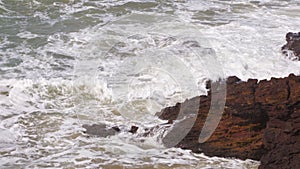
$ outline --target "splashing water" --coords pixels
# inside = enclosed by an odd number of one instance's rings
[[[284,43],[285,32],[298,31],[300,9],[298,0],[274,1],[265,0],[251,1],[246,0],[230,1],[215,0],[202,2],[191,0],[169,1],[150,0],[144,1],[134,0],[109,1],[77,0],[53,0],[49,1],[35,0],[22,1],[12,0],[0,0],[0,160],[0,168],[214,168],[257,168],[259,162],[248,160],[227,159],[207,156],[176,148],[166,148],[159,142],[164,130],[158,129],[149,137],[138,136],[144,129],[153,127],[166,122],[157,118],[154,114],[163,108],[200,94],[206,94],[205,83],[208,79],[215,79],[235,75],[244,80],[249,78],[266,79],[286,76],[290,73],[299,74],[300,63],[281,55],[280,48]],[[110,126],[118,125],[124,128],[134,125],[140,126],[137,134],[122,133],[106,138],[88,137],[83,132],[82,124],[92,124],[94,123],[104,123]],[[216,69],[213,59],[221,65],[221,69]]]

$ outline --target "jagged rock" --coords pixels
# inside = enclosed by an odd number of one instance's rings
[[[138,128],[137,126],[131,126],[131,129],[127,132],[131,132],[129,133],[135,134],[137,132]]]
[[[287,55],[288,55],[289,50],[290,52],[291,50],[296,57],[297,55],[298,60],[300,60],[300,32],[296,33],[294,33],[290,32],[286,34],[286,38],[287,44],[285,44],[282,48],[283,53]]]
[[[188,123],[176,123],[176,121],[185,117],[178,118],[179,111],[188,111],[180,114],[190,114],[189,109],[181,109],[181,107],[190,107],[186,105],[199,105],[200,101],[200,107],[197,113],[197,119],[188,133],[176,146],[182,148],[191,150],[198,153],[202,152],[210,156],[233,157],[241,159],[248,159],[261,160],[261,164],[260,169],[291,168],[300,168],[300,76],[296,76],[292,74],[288,77],[284,78],[273,78],[269,81],[265,80],[259,81],[250,78],[247,82],[243,82],[236,77],[229,77],[227,80],[227,91],[225,108],[222,115],[221,121],[211,137],[205,143],[199,143],[198,140],[203,126],[206,120],[211,104],[211,94],[209,91],[207,96],[200,96],[187,100],[182,103],[178,103],[174,106],[163,109],[159,114],[161,118],[173,123],[173,127],[180,127],[184,129]],[[213,85],[208,85],[209,88]]]
[[[267,119],[267,114],[261,110],[259,105],[255,104],[254,92],[257,85],[257,80],[250,80],[247,82],[241,82],[239,78],[235,77],[229,77],[227,81],[227,92],[225,108],[221,121],[211,137],[205,142],[201,144],[198,141],[202,128],[207,118],[207,115],[210,109],[211,103],[211,94],[209,91],[207,96],[201,96],[199,97],[200,104],[196,102],[199,99],[189,99],[182,103],[178,103],[173,107],[169,107],[161,111],[160,118],[167,120],[174,120],[176,119],[181,107],[189,107],[190,104],[200,105],[196,121],[191,129],[184,139],[180,141],[180,143],[176,146],[186,149],[190,149],[195,152],[199,153],[203,152],[207,155],[213,156],[230,157],[236,157],[241,159],[245,159],[249,158],[259,160],[263,152],[264,152],[262,138],[262,129],[265,128]],[[182,125],[182,123],[175,123],[177,125]],[[208,84],[208,88],[213,85]],[[180,127],[185,128],[185,125]]]

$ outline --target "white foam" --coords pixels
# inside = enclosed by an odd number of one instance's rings
[[[245,81],[249,78],[266,79],[273,77],[284,77],[291,73],[300,74],[300,63],[284,57],[279,49],[285,42],[285,32],[298,31],[299,16],[298,1],[272,1],[268,0],[250,1],[246,0],[201,2],[191,1],[162,2],[148,12],[138,11],[133,15],[119,16],[114,7],[120,8],[130,0],[115,1],[96,1],[80,0],[63,3],[49,4],[49,8],[55,7],[62,16],[58,18],[50,15],[49,11],[36,10],[33,15],[46,23],[56,26],[69,19],[74,19],[79,13],[100,8],[108,11],[104,14],[90,14],[94,18],[103,21],[95,26],[87,26],[83,29],[73,32],[64,32],[60,30],[50,35],[39,35],[28,30],[16,35],[24,40],[17,47],[0,51],[4,64],[12,58],[21,58],[23,62],[13,67],[5,66],[1,67],[0,91],[0,103],[1,127],[0,136],[7,136],[0,140],[4,145],[8,145],[11,159],[1,156],[1,166],[8,162],[11,167],[18,161],[29,168],[36,168],[40,165],[53,164],[53,168],[61,168],[60,165],[73,166],[77,164],[97,168],[104,165],[147,166],[154,166],[159,163],[169,169],[177,165],[188,168],[256,168],[259,162],[211,157],[176,148],[165,149],[159,141],[164,129],[158,128],[151,137],[142,136],[145,129],[165,122],[154,117],[154,113],[162,108],[196,95],[205,94],[205,80],[235,75]],[[140,126],[136,135],[124,133],[108,138],[88,138],[82,134],[82,124],[101,123],[111,126],[119,125],[128,130],[133,125]],[[30,40],[47,37],[46,45],[31,49]],[[193,51],[189,48],[184,47],[183,42],[197,40],[201,48]],[[6,35],[2,40],[1,49],[13,44]],[[33,1],[34,7],[43,7],[44,3]],[[156,11],[175,13],[173,17]],[[223,66],[215,69],[215,61]],[[124,9],[124,13],[130,13],[129,9]],[[1,7],[4,11],[3,2],[0,0]],[[166,57],[172,54],[176,57]],[[15,16],[19,18],[26,16]]]

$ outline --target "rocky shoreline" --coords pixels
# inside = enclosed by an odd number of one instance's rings
[[[272,78],[268,80],[259,81],[255,79],[250,79],[247,81],[242,81],[236,76],[229,77],[225,80],[216,82],[208,82],[207,86],[208,92],[207,96],[203,95],[188,99],[182,103],[178,103],[174,106],[165,108],[157,114],[161,119],[167,120],[171,128],[165,127],[168,133],[162,140],[166,147],[173,146],[191,150],[197,153],[203,153],[209,156],[230,157],[258,160],[261,162],[260,169],[296,169],[300,168],[300,77],[290,73],[289,77],[281,78]],[[300,33],[287,33],[286,38],[287,44],[282,47],[282,52],[288,56],[291,52],[300,61]],[[104,137],[117,134],[120,130],[117,126],[110,128],[101,124],[99,125],[84,125],[87,134],[96,135]],[[206,122],[211,123],[217,123],[216,129],[211,125],[212,134],[203,142],[199,142],[199,136]],[[226,94],[224,99],[221,94],[217,100],[211,98],[214,87],[221,83],[226,84]],[[220,121],[213,121],[217,118],[207,118],[211,108],[218,112],[222,112]],[[177,135],[185,131],[189,131],[175,145],[171,144],[172,140],[178,140]],[[211,104],[219,100],[226,100],[225,107],[219,106],[216,107]],[[134,133],[139,129],[133,125],[127,132]],[[149,129],[145,134],[146,136],[153,130]]]
[[[182,103],[178,103],[174,106],[165,108],[161,112],[157,113],[161,119],[168,120],[169,125],[177,130],[169,130],[168,134],[174,137],[167,140],[163,139],[163,143],[168,147],[168,141],[176,138],[178,128],[184,129],[191,123],[189,116],[194,109],[192,105],[199,105],[196,121],[194,122],[192,127],[186,135],[175,147],[179,147],[185,149],[189,149],[196,153],[203,153],[209,156],[232,157],[242,159],[251,159],[261,161],[260,169],[295,168],[300,168],[300,76],[296,76],[292,74],[285,78],[273,78],[270,80],[263,80],[259,82],[255,79],[250,79],[245,82],[234,76],[230,77],[226,80],[227,91],[225,108],[223,111],[221,120],[209,139],[203,143],[199,143],[199,137],[211,106],[211,92],[206,96],[199,96],[189,99]],[[110,128],[103,124],[93,125],[84,125],[87,134],[105,137],[116,134],[121,131],[117,126]],[[135,126],[131,126],[126,132],[134,134],[139,128]],[[149,131],[145,131],[144,135],[150,135],[153,130],[149,129]],[[183,116],[177,117],[182,108],[184,109]],[[210,90],[212,85],[210,82],[207,89]],[[165,131],[171,128],[165,127]]]
[[[300,76],[296,76],[291,73],[288,77],[282,78],[273,78],[270,80],[263,80],[259,82],[255,79],[250,79],[246,82],[242,82],[237,76],[229,77],[226,82],[227,91],[225,108],[223,112],[221,120],[216,129],[209,139],[203,143],[198,143],[198,138],[206,119],[210,108],[211,100],[211,94],[209,91],[208,96],[200,96],[200,104],[195,102],[195,98],[187,100],[182,103],[178,103],[174,106],[163,109],[160,113],[160,118],[171,121],[176,119],[181,107],[187,107],[184,105],[198,104],[200,105],[196,121],[188,134],[176,146],[182,148],[191,150],[198,153],[201,152],[209,156],[234,157],[241,159],[252,159],[261,161],[260,169],[289,169],[300,168]],[[292,33],[290,32],[285,35],[287,43],[282,48],[283,53],[287,55],[292,53],[300,61],[300,33]],[[213,85],[209,84],[208,88],[210,91]]]

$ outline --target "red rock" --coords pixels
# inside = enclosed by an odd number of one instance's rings
[[[249,158],[261,161],[260,169],[279,168],[293,168],[300,165],[300,160],[296,160],[300,153],[300,76],[290,75],[289,77],[283,78],[272,78],[270,81],[264,80],[257,83],[257,80],[250,80],[243,82],[235,77],[229,77],[227,83],[226,105],[222,115],[221,121],[211,137],[206,142],[202,143],[198,142],[199,135],[206,120],[210,107],[211,96],[210,91],[208,96],[200,96],[200,106],[196,120],[188,134],[176,145],[185,149],[190,149],[195,152],[202,152],[207,155],[213,156],[230,157],[245,159]],[[197,104],[194,99],[189,99],[183,103],[179,103],[174,106],[162,110],[160,118],[174,121],[177,117],[180,107],[190,105]],[[179,125],[184,128],[185,123],[175,123],[174,126]],[[172,135],[175,140],[177,135]],[[209,89],[213,85],[208,85]],[[189,113],[182,113],[186,115]]]
[[[288,84],[288,80],[279,78],[281,79],[272,78],[271,81],[261,81],[258,86],[255,93],[256,102],[260,103],[263,105],[277,105],[283,102],[286,102],[288,97],[289,97]]]
[[[195,152],[204,152],[206,155],[228,157],[236,157],[242,159],[249,158],[259,160],[263,152],[264,152],[262,138],[262,129],[265,128],[266,124],[267,113],[261,111],[260,106],[255,104],[255,89],[257,86],[257,80],[250,80],[247,82],[241,82],[237,77],[229,77],[227,83],[227,92],[225,109],[223,113],[221,121],[211,137],[201,145],[198,140],[202,128],[206,120],[210,107],[211,95],[205,96],[200,96],[200,107],[196,121],[190,131],[177,146],[183,148],[192,150]],[[176,106],[163,109],[160,118],[165,119],[176,119],[180,106],[194,104],[191,99],[180,104],[176,104]],[[212,85],[208,85],[209,89]],[[181,123],[181,127],[184,128],[184,127]]]
[[[290,92],[289,99],[292,104],[293,104],[300,101],[300,87],[299,89],[300,77],[298,76],[296,76],[292,74],[292,75],[289,76],[289,94]]]

